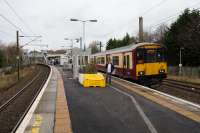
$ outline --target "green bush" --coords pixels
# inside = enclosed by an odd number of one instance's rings
[[[98,73],[97,72],[96,68],[94,64],[89,64],[80,68],[79,73],[92,74]]]

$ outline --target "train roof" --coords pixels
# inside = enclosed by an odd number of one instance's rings
[[[92,56],[95,56],[109,54],[118,53],[122,52],[131,51],[137,48],[138,47],[148,45],[159,45],[155,43],[139,43],[137,44],[133,43],[131,44],[126,46],[113,49],[104,51],[100,53],[92,54]]]

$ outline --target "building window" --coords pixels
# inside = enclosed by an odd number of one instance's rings
[[[112,61],[113,65],[119,65],[119,56],[113,56]]]

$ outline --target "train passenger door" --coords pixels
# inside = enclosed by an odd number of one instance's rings
[[[107,65],[108,61],[111,61],[110,55],[108,53],[106,56],[106,63]]]
[[[123,52],[123,77],[125,77],[126,72],[125,68],[126,70],[126,57]]]
[[[126,77],[130,74],[127,73],[129,73],[130,65],[130,56],[128,55],[124,55],[123,58],[123,73],[124,77]]]
[[[105,64],[108,64],[109,61],[111,61],[110,54],[107,54],[106,56],[106,60]],[[105,71],[107,71],[106,68],[105,66]]]

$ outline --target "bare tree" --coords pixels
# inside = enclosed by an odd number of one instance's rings
[[[164,41],[164,36],[168,29],[167,25],[165,24],[161,24],[163,25],[160,25],[152,35],[152,40],[155,42],[162,43],[163,45]]]
[[[90,43],[89,48],[91,48],[91,53],[93,54],[99,52],[100,52],[100,44],[99,46],[100,42],[101,41],[92,41],[94,42]]]

